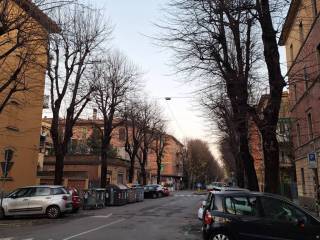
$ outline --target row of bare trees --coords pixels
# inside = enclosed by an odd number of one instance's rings
[[[186,147],[186,151],[184,161],[184,181],[186,186],[190,189],[194,188],[197,183],[207,184],[216,181],[222,181],[224,178],[224,173],[222,169],[219,165],[217,161],[212,154],[207,143],[199,139],[191,139],[187,140]]]
[[[174,50],[177,61],[178,70],[189,74],[189,77],[205,79],[205,91],[222,91],[224,97],[228,99],[228,107],[230,106],[232,124],[236,133],[237,151],[237,163],[242,166],[237,176],[241,187],[244,183],[240,175],[245,174],[247,187],[252,190],[259,190],[253,159],[250,153],[248,143],[248,116],[252,117],[258,127],[262,137],[263,145],[265,172],[265,192],[277,192],[279,180],[279,149],[276,137],[276,129],[283,88],[285,84],[284,78],[281,72],[277,39],[277,32],[275,26],[278,22],[276,17],[279,12],[285,8],[281,1],[263,0],[246,0],[242,1],[234,0],[229,1],[223,0],[172,0],[167,9],[167,21],[159,26],[167,33],[165,37],[160,37],[161,42],[166,46]],[[258,83],[258,79],[262,79],[269,88],[270,96],[263,111],[259,113],[250,100],[250,95],[253,85]]]
[[[53,115],[51,130],[56,159],[55,172],[55,184],[62,184],[64,161],[73,133],[73,129],[76,123],[89,106],[97,109],[99,118],[103,120],[103,125],[93,123],[94,127],[98,130],[100,141],[101,176],[100,186],[105,187],[107,183],[108,160],[111,147],[111,140],[114,130],[120,126],[125,126],[126,145],[125,149],[130,157],[131,163],[128,180],[132,183],[137,160],[140,166],[142,183],[146,183],[147,176],[146,167],[149,160],[148,155],[150,151],[161,152],[157,155],[160,161],[163,157],[164,147],[154,149],[154,142],[163,137],[158,137],[161,131],[164,135],[165,123],[159,107],[148,100],[140,100],[138,95],[142,93],[141,84],[141,74],[137,66],[131,62],[119,51],[106,49],[107,45],[112,33],[111,23],[104,21],[101,12],[83,5],[73,4],[58,9],[52,15],[62,30],[58,33],[50,36],[47,55],[48,59],[47,70],[50,83],[50,88],[51,107]]]
[[[36,80],[26,76],[29,69],[36,68],[47,73],[47,91],[50,96],[50,107],[52,111],[51,134],[56,161],[55,170],[55,184],[62,184],[65,157],[68,153],[75,124],[89,108],[97,108],[99,117],[104,121],[102,125],[95,124],[95,133],[99,139],[96,143],[100,149],[95,151],[100,154],[101,164],[101,187],[105,187],[107,177],[108,159],[111,147],[111,139],[113,131],[121,125],[126,126],[126,148],[131,160],[130,180],[132,183],[136,161],[141,168],[142,180],[146,183],[146,167],[149,152],[153,150],[157,158],[159,175],[166,140],[165,121],[159,107],[148,100],[140,100],[137,93],[141,93],[141,74],[137,66],[126,58],[120,51],[108,49],[113,29],[111,24],[100,11],[89,6],[72,0],[59,0],[51,1],[43,0],[25,1],[3,0],[0,4],[0,68],[1,72],[0,97],[0,114],[19,93],[26,94],[31,91],[41,91],[43,88],[31,89],[35,84]],[[39,59],[48,59],[40,62]]]

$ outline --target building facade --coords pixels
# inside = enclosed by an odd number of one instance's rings
[[[103,127],[103,121],[93,117],[93,119],[79,119],[73,129],[73,135],[69,147],[69,152],[65,158],[64,177],[64,185],[76,187],[80,189],[91,187],[98,187],[100,184],[100,175],[101,169],[99,149],[100,145],[96,135],[96,126]],[[118,184],[116,183],[127,184],[128,180],[130,164],[130,160],[129,156],[125,150],[126,133],[125,127],[121,125],[113,130],[111,141],[111,148],[109,152],[107,175],[106,183]],[[181,188],[182,175],[183,169],[181,156],[183,145],[171,135],[167,135],[168,140],[164,156],[162,161],[161,182],[164,185],[168,185],[172,190]],[[51,119],[44,117],[42,127],[42,132],[41,136],[42,140],[39,156],[38,167],[38,184],[48,184],[53,182],[55,158],[52,146],[52,142],[49,131]],[[157,166],[155,153],[150,149],[146,166],[147,176],[147,183],[156,183],[156,172]],[[135,164],[135,170],[133,180],[134,183],[141,182],[140,167],[137,158]]]
[[[16,78],[19,82],[15,81],[11,82],[8,88],[0,93],[0,102],[3,103],[9,92],[17,86],[16,84],[23,84],[24,90],[14,93],[10,98],[0,115],[0,162],[1,166],[0,175],[1,181],[4,185],[4,191],[8,192],[18,187],[35,184],[37,180],[37,169],[39,142],[39,132],[41,128],[41,124],[45,78],[45,68],[47,60],[46,55],[47,40],[48,34],[58,32],[59,28],[55,23],[30,1],[17,1],[13,0],[9,2],[7,14],[13,19],[17,18],[24,21],[19,30],[8,33],[0,36],[0,54],[4,53],[15,44],[16,35],[18,31],[23,31],[28,38],[23,46],[17,48],[5,58],[0,60],[0,85],[3,86],[12,75],[17,67],[22,66],[23,70],[21,70]],[[4,3],[0,2],[1,9],[2,8]],[[24,53],[31,53],[25,56]]]
[[[320,8],[320,0],[294,0],[291,4],[281,35],[279,44],[286,47],[286,53],[288,69],[290,105],[292,123],[292,137],[298,188],[299,199],[301,204],[314,209],[317,196],[317,189],[319,189],[319,177],[320,129],[320,85],[319,81],[320,65],[320,20],[319,16]]]

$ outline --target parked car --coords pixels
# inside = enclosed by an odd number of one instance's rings
[[[2,207],[0,210],[0,217],[20,215],[34,215],[43,214],[50,218],[58,218],[61,214],[66,213],[72,211],[72,204],[71,197],[67,190],[62,186],[42,185],[44,186],[32,186],[20,188],[14,191],[5,198],[4,197]]]
[[[244,191],[240,192],[235,192],[222,191],[218,192],[213,192],[207,200],[203,223],[203,238],[206,240],[216,240],[220,239],[229,240],[250,240],[275,239],[308,240],[320,238],[320,222],[314,217],[306,211],[285,198],[273,194],[249,192]]]
[[[164,195],[163,188],[161,185],[157,184],[148,184],[150,185],[145,185],[144,188],[144,194],[145,198],[152,197],[150,198],[155,198],[162,197]]]
[[[206,186],[206,188],[209,192],[210,191],[214,190],[215,187],[220,187],[218,188],[223,187],[228,187],[228,184],[227,184],[223,182],[213,182],[209,184]]]
[[[213,187],[213,190],[208,193],[207,201],[204,201],[201,204],[201,205],[198,210],[198,219],[201,220],[203,219],[203,216],[204,210],[206,207],[207,202],[209,202],[209,201],[214,193],[214,191],[225,191],[229,192],[244,191],[250,191],[248,190],[243,188],[229,187]]]
[[[72,205],[72,212],[78,212],[81,206],[80,207],[81,203],[81,200],[79,192],[76,188],[72,187],[68,189],[69,194],[71,195]]]
[[[163,192],[162,190],[163,196],[169,196],[170,194],[170,192],[168,188],[167,187],[163,187]]]

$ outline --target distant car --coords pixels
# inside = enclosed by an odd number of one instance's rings
[[[228,187],[228,184],[227,184],[223,182],[213,182],[209,184],[206,186],[207,191],[208,190],[209,191],[213,190],[213,188],[218,187]]]
[[[245,191],[239,192],[217,191],[212,193],[210,198],[208,198],[202,224],[203,240],[216,240],[220,239],[229,240],[260,240],[273,239],[308,240],[320,238],[320,222],[314,217],[306,211],[285,198],[272,194],[249,192]]]
[[[71,197],[67,190],[62,186],[45,185],[41,186],[32,186],[20,188],[14,191],[5,198],[4,197],[2,207],[0,210],[0,217],[20,215],[34,215],[43,214],[50,218],[58,218],[61,214],[72,211],[72,204]]]
[[[212,196],[214,191],[219,191],[217,192],[225,191],[229,192],[244,191],[250,191],[248,190],[243,188],[229,187],[213,187],[213,190],[209,192],[207,199],[207,201],[203,201],[201,204],[201,205],[198,210],[198,219],[200,220],[204,219],[203,218],[204,209],[206,208],[207,202],[209,202]]]
[[[73,188],[69,188],[68,191],[71,196],[72,202],[72,212],[74,212],[74,213],[79,211],[81,203],[80,195],[78,190],[76,188],[72,187]]]
[[[155,198],[162,197],[164,194],[162,185],[156,184],[149,184],[144,186],[144,194],[145,198],[152,197],[150,198]]]

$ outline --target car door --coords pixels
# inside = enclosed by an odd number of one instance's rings
[[[254,196],[229,196],[225,198],[224,203],[225,207],[225,211],[227,215],[228,219],[230,219],[230,229],[239,239],[244,240],[261,240],[265,238],[262,233],[263,231],[261,223],[261,208],[260,203],[258,198]]]
[[[29,210],[31,214],[44,213],[45,210],[48,205],[48,203],[52,198],[51,192],[51,188],[47,187],[36,187],[32,193],[29,203]]]
[[[288,202],[283,200],[268,196],[261,196],[261,203],[263,211],[263,224],[265,231],[265,239],[291,240],[295,240],[306,239],[303,235],[302,229],[300,229],[299,224],[299,220],[303,214],[300,210]]]
[[[32,188],[21,188],[16,191],[8,196],[6,203],[7,213],[9,215],[20,215],[27,214],[29,211],[29,199]]]

